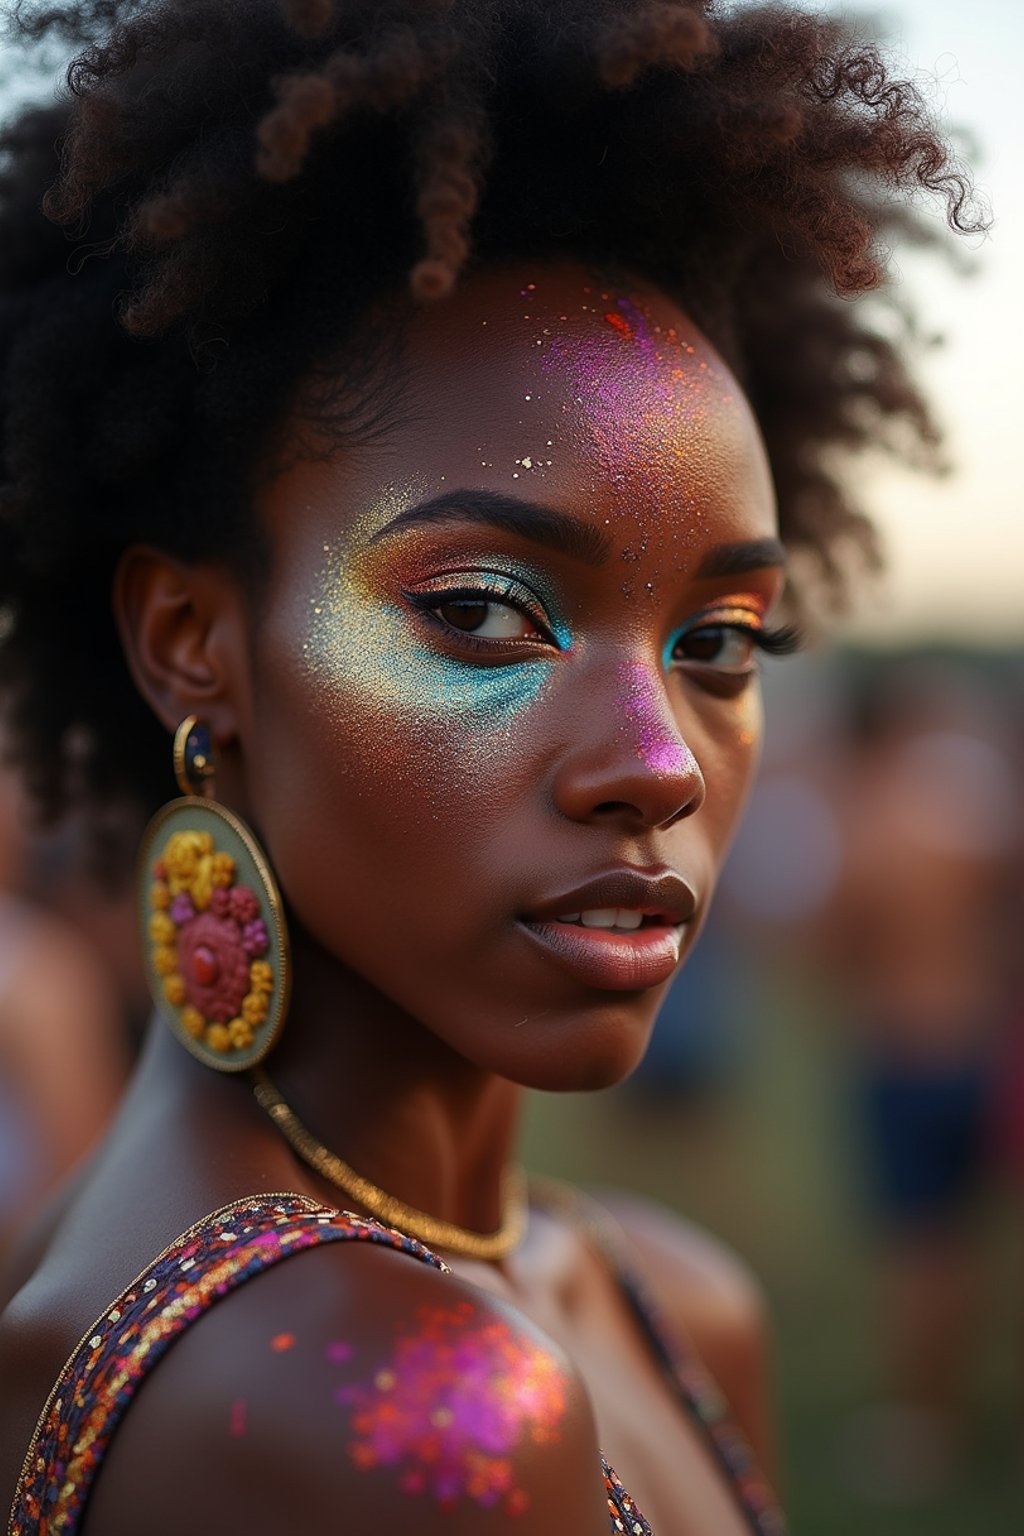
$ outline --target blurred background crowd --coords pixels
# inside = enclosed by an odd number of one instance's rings
[[[888,573],[850,620],[799,658],[766,666],[767,740],[763,771],[704,937],[668,999],[647,1062],[626,1086],[599,1097],[535,1098],[527,1128],[526,1164],[588,1184],[632,1187],[674,1207],[736,1245],[764,1282],[773,1332],[782,1488],[795,1531],[822,1536],[1017,1536],[1024,1527],[1024,982],[1024,549],[1016,463],[1024,222],[1017,198],[1024,156],[1015,82],[1024,18],[1000,0],[904,0],[864,24],[918,67],[948,119],[967,124],[984,152],[975,161],[996,213],[993,234],[966,280],[929,252],[900,257],[924,332],[944,334],[925,369],[948,429],[953,472],[941,481],[917,480],[881,461],[863,466],[889,558]],[[102,1133],[137,1050],[149,1005],[136,954],[132,894],[105,891],[91,879],[79,829],[33,830],[12,776],[0,773],[0,1248]],[[7,101],[20,92],[0,75]]]
[[[637,1188],[707,1225],[743,1252],[767,1290],[781,1418],[782,1484],[794,1531],[824,1536],[1017,1535],[1024,1527],[1024,810],[1024,653],[924,647],[870,652],[850,648],[791,661],[766,677],[770,724],[762,778],[727,867],[708,928],[669,996],[644,1065],[624,1087],[594,1100],[534,1102],[528,1148],[530,1160],[580,1181]]]

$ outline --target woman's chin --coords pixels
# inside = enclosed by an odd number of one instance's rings
[[[585,1092],[603,1090],[624,1081],[637,1067],[647,1049],[654,1023],[654,1010],[632,1011],[623,1008],[582,1013],[560,1021],[540,1019],[527,1036],[528,1023],[524,1024],[516,1055],[490,1065],[498,1074],[527,1088],[549,1092]]]

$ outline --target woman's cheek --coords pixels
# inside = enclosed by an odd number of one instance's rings
[[[731,724],[737,753],[747,762],[748,772],[753,772],[759,760],[763,734],[763,696],[759,680],[755,677],[734,702],[734,712]]]
[[[706,808],[713,818],[719,855],[723,857],[745,809],[759,763],[763,733],[763,711],[761,686],[754,677],[737,697],[731,700],[716,700],[714,712],[708,712],[704,749],[697,754],[704,774],[707,792]]]
[[[422,632],[430,618],[419,619],[398,605],[369,601],[357,591],[341,590],[330,602],[314,603],[309,633],[302,647],[302,676],[312,701],[318,729],[325,732],[321,749],[335,756],[348,790],[367,800],[379,798],[384,784],[403,793],[404,801],[388,803],[388,815],[456,807],[461,815],[472,818],[474,802],[491,803],[498,792],[512,788],[507,776],[520,777],[528,751],[527,720],[550,685],[552,666],[539,659],[495,665],[454,658],[432,645]]]

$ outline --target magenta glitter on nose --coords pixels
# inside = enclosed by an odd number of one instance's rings
[[[666,719],[664,701],[661,697],[660,681],[644,663],[625,663],[619,668],[622,685],[621,703],[622,711],[636,740],[636,754],[652,772],[660,774],[689,774],[697,771],[696,761],[685,743]]]

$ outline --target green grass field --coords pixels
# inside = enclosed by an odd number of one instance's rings
[[[871,1467],[851,1454],[845,1426],[878,1390],[881,1362],[873,1309],[875,1270],[853,1198],[853,1173],[842,1108],[841,1066],[834,1045],[787,997],[770,1008],[730,1097],[708,1107],[652,1110],[626,1088],[591,1097],[534,1096],[526,1125],[527,1166],[581,1182],[633,1188],[673,1206],[727,1240],[751,1262],[764,1282],[775,1327],[776,1388],[783,1455],[783,1496],[796,1536],[1024,1536],[1024,1222],[1008,1196],[994,1197],[980,1237],[990,1278],[971,1391],[974,1440],[970,1462],[941,1496],[898,1507],[872,1497]]]

